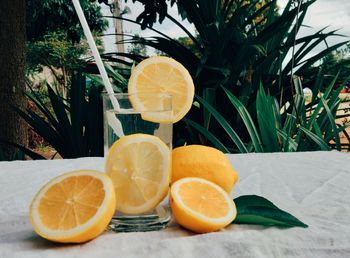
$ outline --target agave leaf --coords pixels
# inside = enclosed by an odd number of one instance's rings
[[[317,74],[316,81],[313,88],[312,89],[312,98],[311,103],[314,103],[316,98],[317,98],[317,95],[320,91],[322,87],[324,80],[323,73],[323,69],[324,68],[320,67]]]
[[[59,127],[57,131],[63,136],[63,138],[67,139],[67,143],[72,143],[74,138],[71,134],[70,130],[71,126],[70,121],[66,112],[66,109],[64,104],[61,98],[53,91],[51,87],[48,87],[48,92],[51,103],[58,122]],[[76,145],[75,147],[73,143],[68,147],[71,148],[74,152],[76,149]]]
[[[70,149],[65,148],[63,143],[65,139],[52,128],[45,120],[30,110],[27,110],[27,113],[26,113],[19,109],[15,107],[14,108],[15,110],[33,129],[36,132],[40,135],[52,146],[60,153],[63,158],[68,157],[70,157]]]
[[[336,50],[342,46],[343,46],[350,42],[349,41],[345,41],[341,42],[332,46],[331,46],[317,54],[312,57],[308,59],[307,59],[298,65],[302,65],[297,69],[296,73],[302,73],[302,71],[316,63],[316,62],[320,60],[328,54],[331,53]]]
[[[247,153],[248,151],[241,139],[231,126],[226,120],[219,112],[203,99],[196,95],[196,97],[198,100],[204,107],[205,108],[209,110],[213,116],[223,128],[235,144],[241,153]]]
[[[31,92],[29,93],[25,93],[26,97],[28,97],[38,108],[48,120],[55,128],[58,128],[58,123],[55,117],[51,114],[49,110],[42,101],[40,96],[37,95],[31,88]]]
[[[215,89],[209,88],[205,88],[203,92],[203,99],[205,99],[210,105],[215,106],[216,102],[215,104],[216,97],[216,93]],[[203,112],[204,127],[208,129],[210,124],[211,114],[207,109],[204,109]]]
[[[220,150],[225,153],[230,153],[230,152],[222,142],[213,134],[206,128],[191,120],[186,118],[184,118],[183,121],[187,123],[198,131],[211,142],[214,146],[216,148]]]
[[[350,136],[346,130],[346,129],[350,127],[350,124],[348,124],[338,127],[338,133],[343,133],[348,142],[348,143],[341,144],[342,148],[344,146],[344,148],[343,149],[347,151],[348,153],[350,150]],[[329,140],[331,140],[330,138]]]
[[[269,30],[275,29],[274,27],[278,28],[270,37],[267,38],[266,47],[266,51],[268,54],[263,56],[256,61],[256,77],[261,78],[267,71],[265,70],[269,69],[269,74],[277,74],[281,68],[282,62],[286,57],[289,49],[294,45],[295,31],[299,30],[306,13],[306,11],[309,5],[302,5],[301,10],[302,11],[299,18],[299,23],[294,25],[294,26],[290,33],[289,31],[293,24],[295,17],[297,14],[297,8],[290,11],[286,8],[280,19],[278,19],[275,21],[271,22],[271,26],[275,26]],[[282,74],[288,74],[288,71],[283,70]],[[280,65],[275,65],[276,61],[280,63]],[[272,31],[267,31],[268,34]],[[280,25],[281,28],[276,27]]]
[[[282,14],[283,17],[286,17],[285,21],[285,25],[282,29],[282,30],[277,32],[275,36],[273,36],[269,42],[268,50],[276,49],[280,47],[282,42],[286,44],[287,45],[291,44],[291,48],[292,47],[296,39],[296,35],[300,29],[302,25],[304,19],[307,12],[307,10],[310,5],[307,3],[301,5],[298,20],[298,24],[296,21],[298,13],[298,8],[293,9],[288,12]],[[287,53],[284,53],[283,59],[286,57]],[[277,20],[273,22],[278,22],[279,18]],[[291,30],[289,29],[292,28]]]
[[[323,107],[322,102],[318,102],[317,106],[316,107],[306,125],[306,129],[307,127],[310,131],[314,123],[315,123],[318,116],[322,107]],[[323,95],[324,100],[325,99],[328,99],[328,97],[336,82],[339,75],[339,72],[334,78],[330,84],[325,91]],[[314,92],[313,94],[315,94]]]
[[[306,136],[316,144],[318,145],[321,150],[328,151],[330,150],[330,148],[326,142],[321,138],[306,128],[302,126],[299,127],[302,132],[305,133]]]
[[[188,49],[180,44],[176,41],[175,42],[167,40],[167,39],[159,37],[154,37],[150,40],[145,40],[144,43],[146,45],[152,47],[170,55],[176,60],[183,64],[189,71],[193,78],[195,78],[195,73],[199,64],[199,60],[197,56],[192,52]]]
[[[318,123],[314,123],[313,126],[314,131],[318,137],[323,138],[323,134],[320,127],[319,127]],[[326,140],[324,141],[328,142],[331,140]]]
[[[115,79],[118,83],[123,85],[125,87],[127,84],[127,80],[120,74],[115,70],[112,67],[112,66],[107,63],[104,63],[104,65],[106,69],[108,74]]]
[[[298,145],[286,131],[283,130],[285,129],[281,129],[277,128],[277,134],[284,140],[283,149],[284,152],[296,151],[298,147]]]
[[[137,25],[141,25],[141,23],[140,22],[136,20],[136,21],[119,16],[120,17],[114,16],[105,16],[103,17],[108,18],[120,20],[130,23],[136,24]],[[172,41],[176,42],[174,39],[165,34],[158,30],[157,30],[150,26],[145,26],[143,29],[147,28],[148,29],[169,40],[174,40]]]
[[[258,93],[256,102],[257,118],[258,123],[260,131],[264,151],[268,152],[272,152],[281,151],[278,143],[277,124],[278,124],[275,115],[273,99],[269,94],[267,96],[262,85],[261,84]]]
[[[334,117],[336,117],[336,113],[339,107],[340,103],[339,94],[342,89],[342,87],[339,87],[339,88],[332,92],[331,96],[327,99],[328,102],[328,104],[327,104],[330,110]],[[318,118],[318,123],[322,131],[326,131],[328,128],[328,131],[332,131],[332,128],[330,123],[328,123],[328,117],[327,112],[323,106],[323,103],[322,106],[323,108]],[[326,98],[321,95],[320,100],[321,104],[322,102],[321,97],[324,99],[326,99]]]
[[[327,115],[329,120],[329,122],[331,126],[333,131],[333,135],[336,145],[337,150],[340,151],[341,151],[341,146],[340,139],[336,124],[335,123],[335,115],[334,117],[331,111],[323,97],[321,95],[321,100]]]
[[[123,57],[124,57],[134,61],[134,62],[138,62],[137,63],[143,60],[145,57],[141,55],[131,53],[113,52],[108,52],[110,53],[101,54],[101,58],[102,57],[105,59],[109,60],[109,58],[113,58],[113,56],[116,60],[118,56]],[[132,62],[127,62],[124,60],[125,62],[122,64],[126,64],[127,67],[130,67],[132,64]],[[119,59],[117,60],[122,60],[120,59]]]
[[[182,0],[178,0],[178,2],[182,9],[186,10],[186,16],[189,21],[194,24],[195,27],[198,32],[203,38],[207,39],[207,28],[206,26],[207,24],[202,12],[203,10],[201,3],[200,3],[193,1]],[[210,22],[209,18],[207,21]],[[209,16],[205,17],[208,18],[208,17]],[[215,1],[217,0],[212,0]]]
[[[262,143],[259,136],[258,132],[251,117],[249,113],[243,104],[227,89],[223,87],[223,89],[232,104],[236,109],[243,121],[247,129],[251,139],[256,152],[263,152]]]
[[[22,145],[6,141],[0,138],[0,142],[3,143],[10,145],[11,145],[17,148],[21,151],[26,155],[32,159],[35,160],[45,160],[45,157],[37,153],[36,153]],[[2,160],[4,159],[0,157],[0,160]]]
[[[310,52],[327,38],[330,36],[334,36],[334,31],[333,31],[326,33],[321,33],[326,29],[324,28],[313,35],[309,35],[304,37],[297,40],[296,41],[296,46],[297,46],[302,43],[304,43],[300,46],[299,46],[297,51],[295,52],[294,57],[295,66],[299,66],[298,65]],[[293,63],[291,59],[282,72],[286,73],[291,70]],[[295,42],[291,42],[292,45]]]
[[[186,34],[194,43],[197,47],[199,51],[203,52],[202,46],[201,45],[198,41],[195,36],[191,35],[193,34],[189,32],[189,30],[179,22],[171,16],[167,14],[166,17],[169,19],[175,24],[183,30]]]
[[[296,116],[291,114],[287,113],[283,128],[282,127],[282,132],[284,132],[286,133],[286,137],[283,137],[283,134],[282,136],[284,139],[283,150],[290,150],[292,147],[294,152],[295,150],[296,152],[299,143],[299,139],[297,137],[294,141],[293,137],[295,133],[296,129]],[[290,147],[291,142],[288,139],[289,138],[293,139],[293,143]],[[281,133],[279,129],[277,127],[277,132],[279,132]],[[287,138],[288,141],[286,141]]]
[[[279,44],[285,36],[289,34],[289,30],[296,16],[298,11],[297,8],[295,8],[291,10],[282,14],[280,18],[267,25],[257,36],[254,40],[254,41],[261,42],[267,42],[271,40],[273,40],[273,44],[271,46],[272,49],[274,49],[278,41]],[[304,4],[300,7],[301,12],[305,11],[309,5],[308,4]]]
[[[304,125],[306,121],[306,120],[305,99],[301,82],[300,77],[296,76],[294,76],[293,79],[293,84],[295,91],[295,95],[293,99],[293,103],[294,109],[293,111],[294,113],[301,125]]]
[[[104,83],[101,76],[100,75],[90,74],[88,73],[85,75],[98,85],[104,85]],[[114,84],[112,84],[113,91],[118,93],[122,93],[122,90]]]

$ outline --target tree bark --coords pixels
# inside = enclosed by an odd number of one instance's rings
[[[23,145],[27,145],[27,127],[25,123],[13,109],[12,106],[24,109],[26,106],[26,99],[24,95],[25,85],[26,43],[26,30],[25,15],[26,13],[25,0],[0,0],[0,139]],[[14,147],[0,143],[0,148],[8,158],[12,157],[17,151]]]
[[[115,28],[117,47],[117,52],[120,53],[125,53],[124,45],[125,44],[121,42],[124,40],[123,34],[122,36],[123,30],[123,21],[119,19],[115,19]],[[120,17],[122,10],[121,11],[122,4],[121,0],[115,0],[114,5],[115,9],[114,10],[114,16],[119,17]],[[121,56],[119,58],[123,59],[125,58]]]

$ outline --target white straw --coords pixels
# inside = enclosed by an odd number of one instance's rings
[[[114,96],[114,92],[111,84],[108,78],[108,76],[97,48],[91,32],[87,22],[80,4],[79,0],[72,0],[76,11],[83,29],[85,35],[94,57],[99,71],[102,77],[103,82],[106,90],[111,100],[112,105],[115,110],[120,110],[120,108],[119,104],[117,100]]]
[[[79,0],[72,0],[79,19],[91,50],[95,59],[98,69],[100,73],[106,90],[111,101],[113,107],[115,111],[120,111],[120,106],[117,100],[114,95],[114,92],[101,58],[97,48],[90,29],[87,22],[81,7]],[[107,113],[106,116],[107,123],[109,124],[117,136],[120,137],[124,136],[122,125],[120,121],[115,116],[107,115],[110,113]]]

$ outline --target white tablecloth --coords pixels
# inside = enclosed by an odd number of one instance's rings
[[[350,257],[350,154],[334,152],[309,152],[307,153],[248,154],[228,155],[240,178],[233,192],[234,198],[241,195],[254,194],[264,196],[281,208],[289,212],[307,224],[310,228],[280,228],[246,225],[231,225],[221,231],[207,234],[195,234],[179,227],[174,223],[164,230],[155,232],[121,233],[106,232],[94,240],[81,245],[63,245],[51,243],[41,238],[34,233],[28,221],[28,206],[33,196],[43,184],[56,175],[76,169],[103,169],[103,158],[85,158],[72,160],[30,161],[0,162],[0,258],[21,257],[41,257],[45,258],[68,257],[100,258],[119,257],[221,257]]]

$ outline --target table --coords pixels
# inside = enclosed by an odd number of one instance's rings
[[[263,196],[274,202],[277,206],[289,212],[307,224],[309,228],[281,228],[246,225],[231,225],[221,231],[207,234],[195,234],[179,227],[173,221],[166,230],[154,232],[121,233],[105,232],[99,237],[87,243],[78,245],[63,245],[51,243],[41,238],[34,233],[28,221],[28,206],[33,196],[42,185],[54,176],[71,170],[88,168],[103,170],[103,158],[85,158],[68,160],[0,162],[0,258],[21,257],[41,257],[45,258],[66,257],[102,258],[119,257],[270,257],[350,257],[350,153],[327,152],[282,153],[268,154],[241,154],[227,155],[241,177],[232,194],[236,197],[241,195],[254,194]]]

